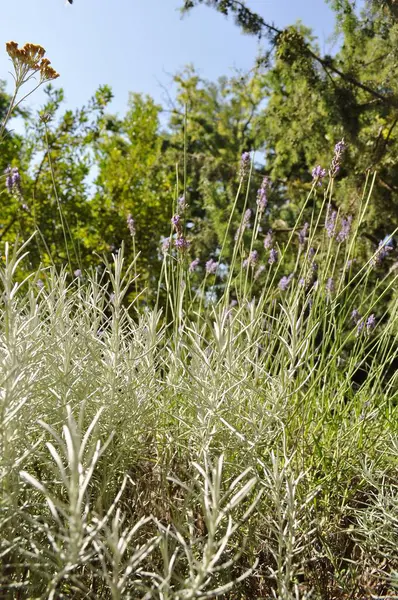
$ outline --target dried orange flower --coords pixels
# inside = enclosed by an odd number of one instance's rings
[[[45,50],[42,46],[31,43],[26,43],[22,48],[18,48],[18,44],[14,41],[6,42],[6,50],[13,62],[17,75],[20,75],[24,79],[30,70],[36,71],[40,71],[42,81],[46,81],[57,78],[59,75],[50,65],[49,59],[44,58]]]

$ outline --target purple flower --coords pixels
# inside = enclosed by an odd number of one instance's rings
[[[262,274],[265,270],[265,266],[264,265],[260,265],[256,271],[254,276],[254,280],[257,280]]]
[[[315,256],[316,252],[315,248],[311,247],[308,252],[308,256],[311,261],[314,256]]]
[[[11,177],[12,179],[12,183],[13,187],[18,187],[20,186],[21,178],[19,173],[18,168],[14,167],[13,169],[12,167],[12,173]]]
[[[254,251],[251,251],[248,257],[248,258],[243,261],[243,267],[245,268],[251,266],[249,267],[254,267],[257,265],[258,261],[258,253],[256,250],[252,250]]]
[[[42,289],[44,286],[44,284],[42,280],[40,279],[38,279],[36,283],[37,287],[40,289]]]
[[[316,182],[318,186],[322,186],[322,180],[326,175],[326,170],[324,169],[319,165],[317,165],[312,171],[313,182],[314,181]]]
[[[180,251],[184,251],[189,248],[190,244],[190,243],[187,239],[182,236],[181,236],[174,240],[175,247]]]
[[[186,202],[185,196],[184,195],[180,197],[178,201],[178,206],[181,212],[184,212],[188,206]]]
[[[5,182],[7,190],[11,193],[16,189],[19,190],[20,188],[21,177],[19,171],[17,167],[10,168],[10,166],[5,169],[4,173],[6,174],[6,182]]]
[[[168,238],[164,238],[161,245],[161,249],[162,253],[166,253],[169,249],[170,245],[170,239]]]
[[[308,231],[309,227],[309,223],[307,222],[306,222],[303,227],[303,229],[299,232],[298,236],[300,245],[304,245]]]
[[[210,275],[216,273],[218,265],[218,262],[214,261],[213,259],[209,259],[206,263],[205,268],[206,266],[206,273]]]
[[[250,170],[251,157],[250,152],[244,152],[241,157],[240,170],[240,178],[243,179],[246,177]]]
[[[278,252],[275,248],[271,248],[269,257],[268,262],[271,265],[278,261]]]
[[[350,215],[346,218],[342,218],[341,221],[341,228],[336,238],[339,243],[343,242],[347,240],[350,234],[352,220],[352,216]]]
[[[373,266],[376,267],[380,266],[385,258],[393,248],[392,247],[385,244],[383,240],[379,242],[378,250],[377,248],[376,252],[371,261]]]
[[[82,272],[81,269],[76,269],[74,272],[74,276],[78,278],[80,278],[82,276]]]
[[[376,319],[374,314],[371,314],[368,318],[366,322],[366,326],[367,332],[368,334],[372,332],[376,325]]]
[[[176,230],[180,230],[179,229],[181,225],[180,224],[181,218],[179,214],[175,214],[171,219],[171,222],[173,226],[174,226]]]
[[[336,220],[337,212],[335,211],[330,212],[331,207],[329,203],[328,208],[327,217],[325,223],[325,227],[328,237],[330,238],[334,237],[335,232]]]
[[[329,294],[333,293],[334,289],[335,289],[334,282],[333,278],[328,278],[325,288],[326,290]]]
[[[235,240],[236,242],[244,231],[249,225],[252,212],[251,209],[247,209],[244,214],[242,223],[238,228],[235,235]]]
[[[362,332],[365,326],[365,323],[362,319],[358,321],[357,326],[356,336],[358,337]]]
[[[199,258],[195,258],[190,264],[189,267],[189,271],[190,273],[194,272],[197,267],[198,266],[200,262]]]
[[[301,286],[305,286],[306,284],[306,282],[304,278],[300,278],[299,281],[299,285]]]
[[[346,149],[346,145],[343,139],[335,145],[334,152],[334,156],[330,168],[329,173],[331,177],[335,177],[340,169],[343,155]]]
[[[293,273],[292,273],[288,276],[283,276],[279,282],[278,286],[281,291],[286,291],[289,286],[291,281],[293,277]]]
[[[264,239],[264,247],[266,250],[272,247],[272,230],[269,230],[267,234]]]
[[[5,182],[7,190],[11,193],[12,191],[12,182],[11,167],[7,167],[4,172],[6,175],[6,182]]]
[[[261,185],[257,193],[257,204],[260,215],[261,214],[265,211],[267,204],[268,200],[267,199],[267,190],[269,186],[269,180],[266,176],[264,178]]]
[[[250,220],[252,213],[251,209],[249,207],[245,212],[243,219],[243,224],[245,228],[249,225]]]
[[[356,324],[360,321],[361,317],[359,312],[357,309],[353,309],[352,314],[351,312],[351,317],[352,321]]]
[[[134,237],[136,233],[135,224],[135,222],[131,214],[128,214],[126,221],[127,222],[127,226],[132,237]]]

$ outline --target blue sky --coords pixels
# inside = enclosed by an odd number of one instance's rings
[[[165,96],[164,87],[169,88],[172,74],[192,62],[203,77],[213,80],[219,76],[231,74],[234,68],[250,69],[258,51],[258,41],[248,36],[244,36],[232,22],[208,7],[200,6],[182,19],[178,10],[183,0],[74,0],[73,6],[66,6],[65,0],[7,0],[1,8],[0,35],[0,79],[11,80],[7,73],[10,67],[4,47],[5,41],[14,40],[21,44],[29,41],[43,45],[53,65],[62,75],[55,84],[64,88],[68,107],[73,108],[84,104],[100,84],[111,84],[115,97],[112,106],[113,111],[121,112],[125,110],[129,91],[148,93],[160,103]],[[322,50],[331,52],[334,48],[328,39],[333,30],[333,15],[324,0],[248,0],[247,5],[281,28],[300,19],[314,30]],[[39,93],[29,100],[30,107],[39,108],[43,97]],[[7,90],[11,91],[11,82]]]

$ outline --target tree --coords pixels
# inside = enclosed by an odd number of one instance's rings
[[[398,31],[397,6],[395,1],[368,0],[360,14],[355,8],[355,2],[348,0],[334,0],[330,3],[336,14],[336,35],[341,42],[340,49],[335,56],[322,56],[308,29],[297,24],[282,30],[248,9],[243,3],[235,0],[186,0],[182,9],[188,11],[198,4],[204,3],[224,14],[233,16],[244,32],[267,40],[268,45],[260,62],[264,67],[263,83],[267,100],[264,116],[266,134],[265,139],[267,166],[273,178],[290,197],[303,177],[309,179],[312,168],[321,161],[326,167],[334,143],[344,137],[349,146],[344,167],[340,174],[342,181],[335,201],[345,210],[355,212],[358,207],[359,189],[362,185],[364,170],[378,170],[378,176],[367,225],[378,238],[398,225]]]

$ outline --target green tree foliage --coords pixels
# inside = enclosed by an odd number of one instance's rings
[[[186,11],[201,3],[211,6],[223,14],[232,16],[244,32],[267,39],[268,45],[261,60],[266,68],[263,79],[267,102],[264,113],[267,166],[274,181],[280,183],[290,196],[304,176],[310,178],[311,167],[320,162],[327,166],[333,144],[343,136],[349,145],[345,166],[340,175],[344,180],[337,202],[346,210],[355,211],[358,205],[359,189],[365,170],[378,170],[378,177],[368,223],[377,238],[385,233],[387,221],[389,228],[398,226],[398,76],[398,31],[397,6],[395,1],[366,0],[360,13],[355,7],[355,2],[348,0],[335,0],[330,3],[336,14],[336,37],[340,48],[334,56],[322,55],[308,29],[300,25],[291,26],[281,30],[247,8],[244,3],[233,0],[187,0],[182,8]]]
[[[168,235],[175,196],[175,164],[164,160],[163,146],[165,139],[160,130],[159,115],[160,107],[155,104],[152,99],[138,94],[131,94],[126,115],[121,119],[108,117],[108,127],[101,136],[95,148],[98,173],[96,180],[97,190],[92,201],[94,219],[92,228],[97,236],[97,246],[103,250],[116,249],[125,240],[128,252],[133,250],[133,240],[128,238],[126,219],[130,213],[135,221],[136,235],[135,243],[140,252],[138,263],[140,274],[146,280],[155,280],[161,263],[158,259],[160,237]]]
[[[260,82],[256,74],[240,75],[230,78],[223,77],[216,83],[207,82],[199,77],[193,68],[189,67],[174,78],[177,88],[176,100],[173,105],[169,124],[170,134],[168,138],[167,153],[169,162],[180,162],[180,178],[184,179],[184,165],[185,172],[187,200],[190,206],[189,215],[191,222],[194,253],[204,258],[218,247],[222,245],[230,212],[237,192],[239,179],[239,164],[242,153],[256,147],[260,150],[263,146],[264,134],[261,121],[261,109],[263,98]],[[251,195],[255,197],[257,188],[260,187],[264,172],[262,165],[254,165],[251,184]],[[244,205],[244,193],[238,203],[238,209],[242,210]],[[233,231],[237,226],[238,215],[235,215]]]

